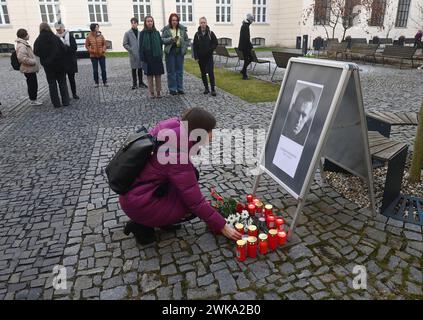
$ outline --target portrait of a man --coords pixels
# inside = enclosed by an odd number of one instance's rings
[[[297,94],[294,93],[293,98],[295,99],[293,103],[291,103],[286,122],[282,131],[282,135],[303,146],[308,135],[316,110],[318,102],[318,98],[314,90],[308,86],[305,86],[298,91],[296,87]]]

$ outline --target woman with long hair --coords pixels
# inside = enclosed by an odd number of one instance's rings
[[[153,16],[146,16],[144,20],[144,28],[140,35],[140,58],[143,64],[143,69],[146,76],[147,76],[148,82],[149,98],[161,98],[161,75],[164,74],[164,68],[162,58],[163,58],[162,41],[160,34],[155,27]],[[155,81],[155,87],[153,86]]]
[[[171,95],[184,94],[183,77],[184,57],[188,47],[189,41],[186,27],[180,24],[179,16],[175,13],[172,13],[169,18],[168,23],[169,24],[162,29],[162,39],[165,46],[164,50],[165,54],[168,85],[169,92]]]

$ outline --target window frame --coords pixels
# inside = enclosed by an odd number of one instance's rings
[[[373,0],[370,18],[368,24],[369,26],[378,27],[383,27],[386,13],[387,0]],[[381,7],[382,9],[383,14],[376,16],[375,11],[380,10]],[[378,7],[375,6],[376,2],[378,6]],[[380,6],[378,5],[381,4]]]
[[[177,0],[175,1],[176,5],[175,12],[177,13],[179,17],[179,21],[182,23],[189,24],[194,23],[194,1],[192,0]],[[187,19],[184,19],[183,18],[183,10],[181,10],[185,7],[186,8],[186,12],[185,14]],[[189,8],[191,8],[191,20],[188,19],[189,17]],[[178,12],[178,7],[180,7],[180,12]]]
[[[106,0],[88,0],[87,3],[88,3],[88,7],[89,21],[91,23],[105,24],[109,24],[110,23],[108,6],[108,1]],[[99,13],[101,17],[101,21],[98,21],[97,17],[98,15]],[[99,6],[101,12],[97,12],[96,7],[97,6]],[[90,7],[94,8],[93,9],[93,13],[90,12]],[[94,16],[94,20],[90,18],[92,14]],[[107,16],[107,20],[103,19],[105,18],[105,13]],[[106,13],[103,11],[105,6],[106,10]]]
[[[395,21],[395,27],[398,28],[406,28],[407,26],[410,12],[411,0],[399,0],[398,2],[397,13]]]
[[[0,26],[8,26],[11,24],[10,21],[10,16],[9,11],[7,5],[7,1],[5,0],[0,0]],[[3,9],[5,8],[6,10]]]
[[[40,11],[41,21],[47,23],[51,25],[57,22],[60,18],[60,0],[38,0],[39,7]],[[48,10],[48,6],[51,6],[53,11],[52,13],[54,17],[52,22],[49,15],[51,15],[49,11]],[[43,20],[43,15],[46,17],[47,21]],[[45,12],[43,14],[42,8],[43,7]]]
[[[314,5],[315,3],[314,12],[313,11],[314,16],[313,21],[314,25],[319,26],[326,26],[330,24],[331,12],[331,4],[330,0],[315,0]],[[322,12],[324,8],[325,10],[325,17],[322,24],[320,17],[319,15],[319,19],[315,19],[317,18],[316,14],[317,8],[316,10],[317,4],[317,3],[322,4]]]
[[[134,17],[135,17],[139,20],[139,24],[140,23],[144,22],[145,16],[152,15],[151,8],[152,10],[152,1],[150,0],[132,0],[132,6]],[[135,9],[137,6],[138,13],[135,13]],[[143,8],[144,13],[142,14],[140,9]],[[142,16],[143,14],[143,18]]]
[[[232,15],[233,11],[232,8],[233,0],[216,0],[216,13],[215,17],[216,19],[216,23],[221,24],[231,24],[232,22]],[[228,12],[228,8],[229,10],[229,15]],[[222,17],[224,18],[222,21]]]
[[[268,2],[267,0],[253,0],[252,3],[252,13],[255,18],[255,23],[262,24],[268,24],[268,21],[267,16],[268,12],[267,8]],[[263,9],[265,9],[265,13],[263,13]],[[262,18],[264,18],[264,22],[263,20]]]

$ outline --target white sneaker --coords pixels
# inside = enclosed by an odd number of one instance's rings
[[[31,102],[30,100],[30,105],[37,106],[39,106],[43,104],[43,103],[37,100],[32,100]]]

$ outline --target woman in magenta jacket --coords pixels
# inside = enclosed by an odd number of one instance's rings
[[[213,233],[221,233],[231,239],[236,240],[241,238],[241,234],[228,225],[225,220],[206,200],[202,194],[198,182],[198,173],[188,157],[191,149],[197,142],[188,141],[189,134],[196,129],[205,130],[209,142],[212,137],[212,131],[215,127],[216,121],[213,115],[201,108],[193,108],[186,111],[182,119],[172,118],[161,122],[149,132],[154,136],[162,135],[174,137],[165,142],[151,158],[135,181],[134,186],[129,192],[119,197],[121,207],[131,220],[125,227],[124,233],[128,235],[132,232],[139,244],[146,244],[155,241],[154,227],[166,228],[183,220],[187,215],[192,214],[199,217],[207,223]],[[176,163],[165,163],[162,159],[166,157],[176,159]],[[201,139],[200,144],[206,139]]]

